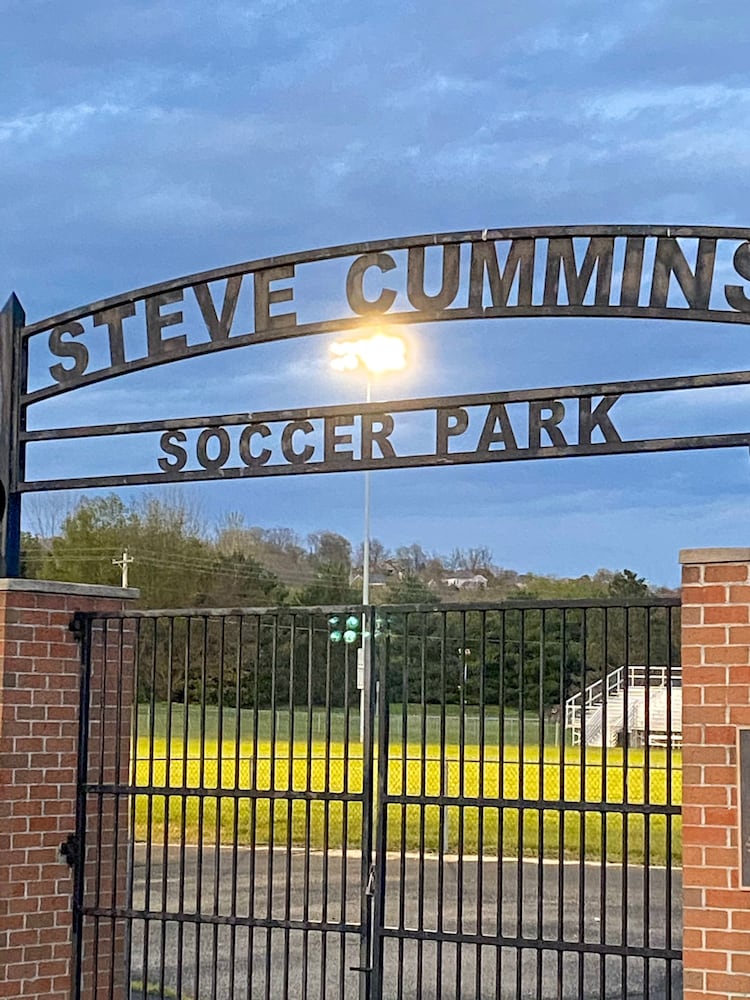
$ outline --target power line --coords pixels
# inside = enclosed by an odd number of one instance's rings
[[[237,562],[234,567],[217,565],[210,557],[169,560],[152,556],[138,555],[137,550],[127,550],[135,553],[139,564],[176,571],[188,569],[209,576],[217,576],[235,580],[244,580],[267,584],[279,583],[293,585],[303,585],[314,584],[322,588],[335,589],[342,584],[338,581],[331,581],[317,575],[314,570],[276,573],[273,569],[262,566],[259,570]],[[112,549],[102,549],[100,554],[90,552],[86,554],[66,553],[28,553],[27,562],[41,564],[49,560],[54,564],[101,564],[106,556],[110,555]],[[122,566],[122,560],[112,559],[113,564]],[[130,557],[129,564],[133,561]]]

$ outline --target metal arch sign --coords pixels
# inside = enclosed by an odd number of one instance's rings
[[[340,246],[234,265],[146,287],[29,324],[13,295],[0,315],[1,501],[3,514],[0,573],[17,575],[22,493],[44,490],[371,469],[750,445],[750,432],[625,440],[617,427],[616,406],[624,395],[750,383],[750,371],[473,395],[124,423],[27,430],[27,412],[37,402],[134,371],[236,347],[355,328],[374,321],[401,324],[512,317],[612,317],[750,324],[750,229],[704,227],[597,226],[529,228],[438,234]],[[36,442],[137,434],[159,435],[151,467],[141,472],[39,480],[26,478],[26,448]],[[341,269],[337,315],[317,314],[305,304],[305,286],[296,286],[303,271],[308,278],[332,261]],[[431,412],[432,432],[424,447],[404,453],[396,444],[398,422],[409,415]],[[29,385],[29,352],[43,375],[39,384]],[[428,260],[438,268],[439,282],[427,281]]]

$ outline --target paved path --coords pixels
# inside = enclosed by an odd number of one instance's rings
[[[679,962],[669,971],[664,961],[583,952],[579,943],[662,947],[680,947],[680,914],[667,898],[681,899],[680,872],[673,873],[671,887],[664,870],[633,867],[547,863],[466,859],[446,859],[441,873],[437,857],[427,856],[421,866],[417,857],[387,859],[385,925],[389,928],[423,929],[423,940],[401,940],[387,933],[384,943],[384,1000],[481,1000],[485,998],[579,1000],[598,998],[680,998]],[[183,865],[179,849],[153,849],[148,867],[145,847],[138,845],[134,867],[134,906],[154,913],[200,913],[207,923],[154,919],[132,923],[132,979],[159,984],[163,963],[165,985],[194,1000],[357,1000],[360,974],[350,969],[359,966],[361,880],[359,855],[293,852],[288,864],[282,851],[185,848]],[[494,944],[458,943],[459,935],[498,935],[524,939],[526,947],[497,948]],[[273,925],[304,920],[327,923],[328,932]],[[439,923],[457,942],[441,945],[429,938]],[[271,926],[251,928],[242,923],[252,912]],[[535,941],[563,939],[566,945],[540,950]],[[131,1000],[143,1000],[143,990],[132,993]]]

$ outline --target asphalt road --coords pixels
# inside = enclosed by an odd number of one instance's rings
[[[608,948],[681,946],[680,872],[673,873],[670,885],[665,870],[609,865],[506,860],[446,858],[441,866],[437,857],[388,857],[386,871],[383,1000],[506,1000],[583,1000],[609,998],[661,1000],[682,995],[680,964],[603,952]],[[358,854],[292,852],[262,849],[169,848],[168,853],[138,845],[133,866],[133,905],[152,914],[131,924],[131,977],[152,990],[134,989],[131,1000],[183,997],[200,1000],[351,1000],[359,998],[360,937],[361,865]],[[519,939],[520,947],[499,947],[492,941],[480,944],[461,936],[481,934],[492,939],[498,934]],[[399,936],[398,929],[422,929],[422,940]],[[252,928],[241,922],[252,914],[271,925]],[[453,939],[441,945],[429,936],[439,928]],[[314,926],[309,930],[293,926],[304,919]],[[273,926],[275,921],[291,922],[291,927]],[[313,928],[325,922],[328,931]]]

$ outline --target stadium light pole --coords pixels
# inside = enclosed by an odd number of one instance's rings
[[[363,369],[366,377],[365,400],[368,405],[372,400],[372,384],[373,378],[385,373],[402,370],[406,367],[406,343],[401,337],[378,333],[369,337],[352,341],[338,341],[329,346],[333,357],[331,367],[340,372],[352,372]],[[364,525],[362,603],[366,609],[370,603],[370,535],[371,493],[370,470],[366,469],[364,473]],[[360,742],[363,742],[365,705],[364,676],[364,664],[369,653],[371,639],[367,630],[366,612],[364,612],[362,623],[362,644],[358,658],[357,685],[360,691]]]

